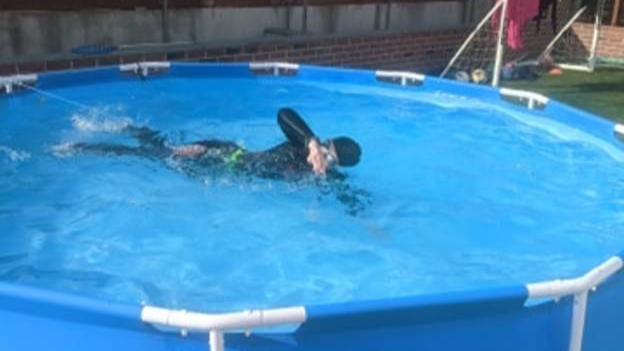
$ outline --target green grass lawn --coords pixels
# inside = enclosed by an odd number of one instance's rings
[[[591,73],[566,71],[560,76],[551,76],[545,75],[534,81],[523,81],[503,82],[503,86],[513,88],[534,91],[568,104],[604,117],[617,121],[624,122],[624,69],[601,69]]]

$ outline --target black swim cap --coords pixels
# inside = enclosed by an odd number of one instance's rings
[[[343,166],[354,166],[359,163],[360,158],[361,154],[361,149],[357,142],[352,139],[348,137],[338,137],[330,140],[333,145],[337,155],[337,161],[338,165]]]

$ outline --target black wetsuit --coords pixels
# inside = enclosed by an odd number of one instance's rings
[[[234,142],[214,139],[197,141],[183,146],[187,147],[196,145],[204,148],[202,152],[188,156],[176,152],[176,147],[168,146],[166,140],[161,134],[146,127],[129,126],[124,130],[138,141],[139,145],[135,147],[117,144],[99,143],[95,144],[79,143],[73,145],[74,150],[101,154],[130,155],[160,160],[173,160],[176,168],[193,177],[203,177],[223,174],[299,182],[307,180],[314,182],[321,190],[322,194],[334,193],[339,201],[346,205],[348,213],[354,215],[363,210],[370,203],[369,195],[366,191],[355,189],[344,182],[346,175],[334,169],[328,169],[326,176],[322,179],[313,176],[312,167],[307,163],[308,151],[307,143],[314,135],[304,122],[297,116],[279,114],[278,123],[289,140],[267,150],[255,152],[248,151]]]

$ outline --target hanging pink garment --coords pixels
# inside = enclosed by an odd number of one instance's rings
[[[522,32],[527,21],[538,15],[539,11],[539,0],[508,0],[506,15],[505,17],[509,20],[507,27],[507,45],[514,50],[521,50],[524,46]],[[494,15],[492,22],[493,28],[498,28],[499,16]]]

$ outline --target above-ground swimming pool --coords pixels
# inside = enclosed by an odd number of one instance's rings
[[[612,255],[624,247],[624,172],[624,150],[611,123],[531,93],[473,86],[402,72],[375,72],[280,64],[227,65],[146,63],[117,67],[0,79],[6,93],[0,100],[0,313],[14,349],[63,348],[71,331],[75,348],[206,349],[208,331],[212,350],[224,347],[235,349],[378,349],[581,350],[609,350],[618,337],[608,327],[623,310],[622,280],[618,273],[623,261]],[[142,141],[132,131],[140,128],[152,130],[168,148],[206,139],[230,140],[247,153],[267,149],[286,140],[276,122],[276,112],[283,107],[295,108],[322,139],[346,134],[359,142],[363,151],[360,165],[339,169],[341,176],[321,178],[310,175],[258,177],[229,166],[211,167],[153,153],[100,152],[92,145],[136,148]],[[25,333],[36,325],[48,338],[29,339]],[[588,290],[608,279],[588,300]],[[263,311],[226,313],[259,308]],[[260,327],[249,336],[243,331]]]

